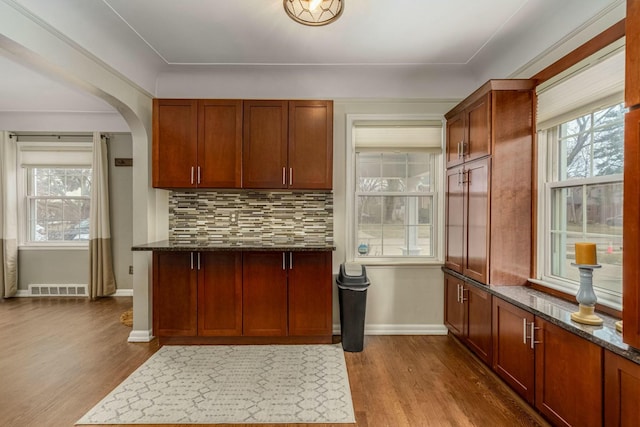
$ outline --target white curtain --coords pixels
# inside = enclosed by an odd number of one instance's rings
[[[113,267],[109,209],[108,168],[108,161],[106,139],[96,132],[93,136],[93,156],[90,213],[90,231],[89,250],[90,262],[89,295],[92,300],[99,297],[111,295],[116,292],[116,284]]]
[[[7,132],[0,132],[0,255],[2,259],[0,266],[0,292],[3,298],[8,298],[16,294],[18,282],[17,260],[18,262],[17,239],[17,148],[16,137]]]

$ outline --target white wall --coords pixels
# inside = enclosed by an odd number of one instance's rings
[[[133,255],[131,249],[133,242],[133,215],[132,204],[133,198],[132,167],[115,167],[115,158],[132,158],[132,139],[130,133],[110,133],[108,147],[110,208],[111,220],[111,230],[114,271],[118,289],[133,289],[133,275],[129,275],[129,267],[133,265]]]

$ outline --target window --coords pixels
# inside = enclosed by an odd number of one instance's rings
[[[429,153],[375,152],[356,152],[356,174],[357,178],[356,199],[357,248],[358,256],[390,257],[405,256],[422,256],[431,257],[435,256],[433,218],[435,193],[432,172],[435,168],[435,156]]]
[[[368,115],[366,120],[352,117],[348,122],[352,129],[349,190],[350,194],[348,243],[349,259],[367,262],[418,262],[437,261],[440,252],[438,246],[441,239],[441,230],[437,228],[438,211],[442,209],[438,195],[441,182],[439,175],[441,168],[442,120],[372,120]]]
[[[622,263],[624,116],[625,111],[623,103],[625,58],[624,51],[624,40],[620,40],[572,67],[537,88],[538,96],[537,126],[538,130],[538,170],[539,182],[538,205],[537,276],[533,280],[551,288],[575,295],[579,287],[579,269],[571,264],[575,262],[575,242],[596,242],[598,263],[603,267],[594,271],[593,284],[599,303],[621,310],[622,276]]]
[[[25,136],[18,135],[18,160],[21,171],[22,178],[18,183],[18,190],[22,201],[19,206],[19,222],[21,246],[42,247],[51,248],[57,246],[87,246],[89,238],[90,195],[92,178],[92,144],[85,142],[87,137],[73,137],[78,140],[83,138],[84,142],[26,141]]]
[[[91,169],[85,168],[63,168],[29,167],[27,171],[27,194],[26,199],[27,211],[27,242],[46,242],[85,241],[89,239],[89,217],[91,174]]]
[[[577,288],[579,281],[579,270],[570,264],[575,261],[574,243],[581,241],[596,242],[598,262],[603,267],[594,273],[594,287],[598,288],[604,301],[619,298],[622,289],[623,161],[624,105],[620,103],[593,111],[549,129],[546,133],[549,164],[545,191],[548,209],[549,226],[545,242],[545,249],[549,256],[544,275],[549,278],[574,282]]]

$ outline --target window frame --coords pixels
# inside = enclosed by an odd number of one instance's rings
[[[17,166],[18,170],[18,181],[16,187],[18,198],[18,249],[23,250],[87,250],[89,245],[89,240],[67,241],[29,241],[29,199],[34,197],[28,194],[28,168],[49,168],[53,169],[60,168],[88,169],[93,171],[92,158],[92,142],[64,142],[22,141],[18,140],[18,150]],[[30,156],[26,152],[37,153],[38,160],[34,162],[26,159]],[[72,157],[72,161],[64,160]]]
[[[444,181],[441,176],[444,170],[444,157],[443,152],[445,121],[443,115],[425,114],[346,114],[346,196],[345,241],[345,256],[347,261],[371,265],[443,265],[444,228],[441,222],[444,217]],[[414,121],[418,122],[437,121],[442,124],[441,130],[440,145],[437,151],[432,148],[419,149],[399,146],[397,152],[429,152],[434,155],[432,175],[436,181],[430,193],[434,194],[434,199],[432,221],[433,234],[432,238],[436,241],[432,245],[434,252],[433,256],[379,256],[356,257],[358,243],[357,234],[357,221],[355,213],[357,209],[356,178],[356,149],[354,136],[356,123],[361,121],[385,123],[396,121]],[[389,152],[391,147],[366,149],[370,152]],[[408,196],[413,193],[403,193],[398,196]],[[414,193],[419,196],[423,193]]]
[[[624,183],[622,173],[602,176],[590,176],[586,178],[571,178],[563,180],[559,177],[558,166],[559,156],[554,153],[554,146],[560,138],[554,135],[554,131],[558,131],[561,124],[537,131],[538,147],[538,187],[538,205],[537,214],[538,218],[537,247],[537,275],[529,281],[561,292],[575,295],[579,289],[579,282],[562,277],[553,275],[552,254],[553,197],[553,191],[560,188],[583,187],[600,184]],[[622,310],[622,287],[619,294],[597,286],[593,286],[599,303],[617,310]],[[603,105],[593,105],[588,112],[583,111],[575,118],[594,113],[623,102],[622,98],[618,96],[613,104]],[[593,122],[589,131],[593,132]],[[573,120],[568,118],[561,123]],[[622,125],[624,129],[624,119]]]

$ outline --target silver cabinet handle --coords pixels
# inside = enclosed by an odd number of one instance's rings
[[[292,170],[292,168],[289,168],[289,184],[290,186],[293,185]]]
[[[461,303],[463,303],[469,299],[467,298],[465,298],[464,295],[465,291],[468,292],[468,289],[465,289],[464,286],[461,286]]]
[[[200,270],[201,268],[201,254],[202,253],[198,252],[197,257],[197,269]]]
[[[292,270],[293,268],[293,263],[292,252],[289,252],[289,269]]]
[[[282,184],[285,185],[286,185],[286,167],[283,167],[282,170]]]
[[[191,168],[190,183],[193,184],[194,184],[194,167],[192,166]]]
[[[527,338],[527,325],[526,318],[523,318],[523,344],[526,344]]]
[[[201,182],[201,168],[199,165],[197,168],[197,184],[199,185]]]
[[[536,341],[535,338],[535,330],[541,329],[537,327],[535,327],[535,321],[534,321],[530,323],[530,331],[531,337],[530,335],[531,342],[530,347],[531,349],[535,349],[535,344],[538,344],[543,342],[541,341]]]
[[[286,270],[286,261],[285,254],[283,251],[282,256],[282,269],[285,270]]]
[[[190,267],[192,271],[194,268],[193,252],[191,252],[190,255]]]
[[[464,159],[466,155],[466,151],[467,143],[466,143],[463,141],[461,141],[461,157]]]
[[[457,284],[457,301],[459,304],[460,300],[460,284]]]

